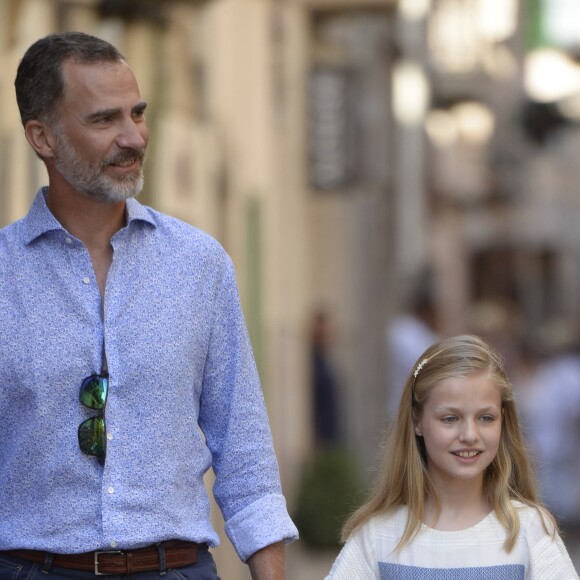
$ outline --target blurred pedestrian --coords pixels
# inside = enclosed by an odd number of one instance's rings
[[[387,417],[390,421],[395,417],[405,382],[418,356],[439,339],[436,330],[435,304],[429,286],[423,283],[412,297],[409,307],[396,315],[390,320],[387,330],[387,362],[388,366]]]
[[[525,393],[525,402],[523,416],[530,438],[530,442],[536,452],[540,487],[544,500],[556,517],[562,528],[569,547],[575,544],[576,551],[580,551],[580,458],[577,448],[580,437],[580,340],[575,326],[571,320],[555,319],[545,325],[538,337],[541,358],[537,362],[534,371],[520,387]]]
[[[311,353],[313,424],[315,441],[318,446],[332,446],[339,444],[339,420],[338,401],[339,397],[336,370],[333,365],[330,350],[331,335],[332,331],[330,318],[327,312],[321,310],[316,313],[313,320],[311,335]]]

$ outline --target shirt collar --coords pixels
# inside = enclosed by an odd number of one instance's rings
[[[140,203],[134,198],[129,198],[126,202],[127,221],[128,225],[134,221],[142,221],[146,222],[155,227],[157,227],[157,224],[150,213],[147,208]]]
[[[29,245],[38,238],[51,231],[59,230],[66,231],[50,211],[46,203],[46,196],[49,188],[45,186],[39,189],[29,212],[24,219],[24,241],[25,245]],[[148,223],[155,227],[157,226],[156,222],[145,206],[141,205],[137,200],[131,198],[127,200],[126,204],[127,220],[128,225],[136,221],[143,221]]]

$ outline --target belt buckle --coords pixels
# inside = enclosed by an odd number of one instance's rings
[[[99,567],[98,556],[101,554],[124,554],[122,553],[124,552],[116,550],[118,551],[95,551],[94,554],[94,574],[98,576],[99,576],[109,575],[105,573],[101,573],[98,568]]]

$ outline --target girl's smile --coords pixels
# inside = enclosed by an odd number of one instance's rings
[[[475,460],[482,452],[481,450],[462,450],[458,451],[453,451],[451,452],[459,458],[465,461]]]

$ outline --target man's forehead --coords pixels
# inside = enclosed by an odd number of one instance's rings
[[[63,80],[65,85],[77,82],[86,82],[92,84],[104,82],[110,77],[129,77],[134,79],[133,73],[127,63],[123,60],[90,62],[80,61],[74,58],[71,58],[64,61],[62,66]]]
[[[136,98],[140,98],[138,84],[132,71],[124,60],[92,63],[80,62],[73,59],[69,59],[63,63],[63,72],[64,94],[65,100],[68,95],[72,97],[82,94],[86,98],[94,97],[101,98],[114,95],[131,94]]]

